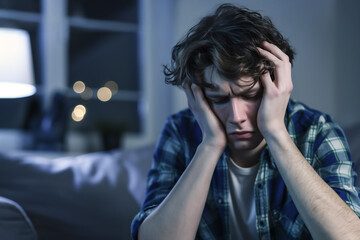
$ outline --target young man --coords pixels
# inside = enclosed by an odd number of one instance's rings
[[[255,12],[226,4],[219,7],[213,15],[204,18],[173,48],[172,65],[164,68],[167,82],[184,88],[190,108],[170,117],[159,140],[154,156],[153,166],[149,173],[147,195],[142,209],[132,222],[133,239],[312,239],[358,239],[360,235],[360,210],[359,189],[354,186],[355,177],[346,140],[340,127],[327,115],[311,109],[289,98],[292,90],[291,67],[294,53],[288,43],[268,19]]]

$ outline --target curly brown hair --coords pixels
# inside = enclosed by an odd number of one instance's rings
[[[268,17],[263,17],[260,13],[252,11],[246,8],[237,7],[231,4],[222,4],[217,9],[214,14],[202,18],[198,24],[191,28],[182,40],[173,47],[171,64],[164,67],[165,82],[172,85],[183,86],[185,82],[189,81],[203,87],[211,87],[211,84],[207,83],[204,78],[204,69],[210,66],[217,71],[219,75],[230,81],[234,81],[243,76],[251,76],[254,80],[254,84],[258,81],[259,77],[267,71],[272,72],[274,67],[273,63],[260,55],[256,47],[261,47],[263,41],[267,41],[274,44],[287,54],[291,63],[294,57],[294,52],[288,42],[275,27],[272,22]]]

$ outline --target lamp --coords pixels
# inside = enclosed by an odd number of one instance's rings
[[[0,98],[19,98],[33,95],[36,91],[34,84],[34,78],[30,40],[28,33],[24,30],[8,28],[0,28]]]

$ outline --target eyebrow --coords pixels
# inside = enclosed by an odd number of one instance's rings
[[[209,94],[205,93],[206,97],[218,98],[225,97],[229,96],[229,94],[215,93],[211,93]]]
[[[233,91],[232,90],[233,95],[237,96],[242,95],[250,94],[255,93],[257,93],[263,90],[262,89],[261,87],[257,88],[251,87],[252,88],[243,91],[239,93],[237,93]]]
[[[252,87],[252,88],[244,90],[244,91],[238,93],[231,91],[234,96],[238,96],[245,95],[251,93],[259,92],[263,89],[261,87],[257,88]],[[226,93],[216,92],[212,91],[215,89],[210,89],[209,87],[210,91],[204,93],[208,97],[226,97],[230,95],[231,94]],[[217,87],[216,85],[216,89],[219,89],[218,85]]]

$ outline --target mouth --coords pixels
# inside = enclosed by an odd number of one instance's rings
[[[247,139],[251,138],[254,134],[256,132],[252,131],[234,131],[236,132],[231,132],[229,135],[229,137],[237,139]]]

